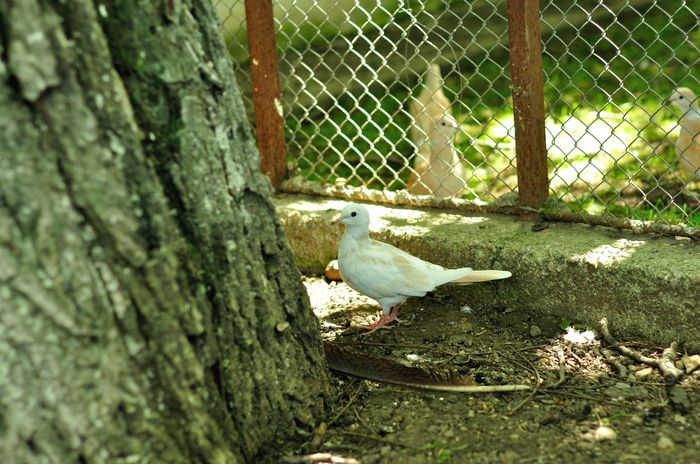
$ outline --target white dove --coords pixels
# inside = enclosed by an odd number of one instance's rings
[[[679,158],[679,163],[682,169],[691,177],[700,178],[700,108],[695,94],[689,89],[685,87],[680,87],[675,90],[668,101],[682,112],[679,122],[681,128],[680,133],[676,141],[676,153]]]
[[[431,194],[441,197],[459,197],[464,189],[466,172],[452,140],[461,127],[450,114],[445,114],[439,118],[435,120],[429,134],[430,152],[427,164],[423,166],[421,170],[411,174],[407,186],[408,191],[415,194]]]
[[[423,88],[416,98],[409,103],[409,110],[414,122],[411,128],[411,137],[418,150],[414,164],[414,169],[420,173],[426,164],[430,154],[429,134],[435,120],[446,114],[452,114],[451,105],[443,90],[443,82],[439,64],[432,64],[428,69],[425,78]]]
[[[377,322],[369,326],[369,334],[395,320],[400,321],[397,316],[400,304],[410,297],[420,297],[444,284],[466,284],[507,278],[511,276],[511,272],[496,270],[473,270],[468,267],[456,269],[447,269],[420,259],[386,243],[374,240],[369,237],[369,213],[364,206],[357,204],[349,204],[344,208],[339,216],[332,221],[331,225],[342,223],[346,226],[339,245],[338,254],[339,272],[344,282],[355,290],[376,300],[382,306],[382,314]]]

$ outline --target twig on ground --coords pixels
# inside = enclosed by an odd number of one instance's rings
[[[617,369],[618,375],[621,378],[626,379],[628,372],[627,368],[618,360],[614,357],[611,351],[605,348],[600,348],[600,353],[608,363]]]
[[[574,351],[569,350],[569,354],[582,366],[585,366],[586,364],[581,357],[577,355]]]
[[[364,389],[366,384],[361,380],[358,386],[350,397],[348,401],[334,417],[328,422],[321,422],[316,428],[312,434],[311,438],[305,443],[306,448],[309,453],[313,453],[321,447],[324,441],[327,430],[353,403]],[[311,461],[299,461],[302,462],[313,462]]]
[[[660,359],[656,359],[645,356],[637,351],[616,342],[609,331],[607,318],[603,318],[599,323],[601,328],[601,332],[606,342],[611,345],[613,349],[634,360],[659,369],[661,372],[667,386],[672,386],[682,378],[684,373],[681,369],[676,368],[674,362],[676,357],[677,347],[677,343],[673,342],[670,346],[664,350]]]
[[[321,446],[325,438],[328,427],[328,423],[322,421],[314,431],[313,435],[307,447],[307,452],[311,453],[315,453]]]
[[[360,381],[360,383],[357,388],[348,401],[334,417],[328,422],[328,426],[332,425],[349,407],[356,400],[359,395],[365,388],[366,384],[364,381]]]
[[[564,382],[565,378],[565,359],[563,351],[564,350],[558,349],[557,352],[559,367],[559,376],[558,380],[549,387],[547,388],[556,388]]]
[[[624,345],[619,344],[611,335],[609,331],[607,318],[602,318],[599,322],[601,329],[601,333],[606,342],[611,345],[612,348],[626,356],[636,361],[655,367],[657,367],[657,360],[643,355],[637,351],[630,348]]]
[[[353,405],[353,412],[357,420],[371,433],[375,435],[378,433],[375,429],[368,424],[359,414],[356,409]]]
[[[531,361],[524,356],[518,353],[519,356],[526,361],[526,362],[534,372],[536,378],[535,385],[532,389],[531,393],[522,401],[519,403],[508,412],[509,416],[514,414],[523,406],[529,401],[530,401],[537,391],[540,385],[540,376],[538,371]]]
[[[285,456],[281,458],[282,462],[293,464],[313,464],[317,463],[346,464],[359,464],[359,461],[353,458],[346,458],[328,453],[316,453],[312,454],[299,456]]]

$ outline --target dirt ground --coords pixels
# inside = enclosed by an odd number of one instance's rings
[[[626,373],[605,360],[600,340],[591,338],[584,328],[563,330],[568,321],[534,321],[525,313],[510,309],[491,311],[473,309],[455,298],[447,290],[408,300],[401,309],[402,323],[389,330],[380,330],[366,337],[353,326],[375,321],[379,313],[378,305],[340,283],[307,276],[305,283],[314,309],[321,322],[323,338],[355,352],[366,353],[410,365],[457,371],[481,385],[516,384],[537,385],[537,390],[508,393],[452,393],[421,391],[340,375],[334,376],[339,400],[326,419],[327,432],[309,433],[302,445],[286,452],[281,462],[444,463],[700,463],[700,416],[696,405],[700,397],[700,368],[688,375],[673,389],[666,388],[659,371],[612,352]],[[624,344],[652,357],[659,357],[664,347],[653,346],[641,340],[624,340]]]

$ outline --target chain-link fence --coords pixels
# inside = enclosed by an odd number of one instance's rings
[[[275,14],[288,155],[297,175],[311,182],[346,185],[389,191],[408,189],[411,193],[461,197],[481,204],[490,203],[517,189],[506,0],[450,1],[277,0]],[[682,224],[691,229],[700,225],[700,145],[691,137],[700,132],[700,112],[667,103],[675,87],[683,86],[699,92],[700,0],[599,0],[541,1],[541,22],[550,195],[576,213],[646,220],[659,224]],[[237,76],[247,102],[251,108],[243,0],[219,0],[217,4],[226,39],[237,67]],[[684,143],[682,128],[692,135]]]

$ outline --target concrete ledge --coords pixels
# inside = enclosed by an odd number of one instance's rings
[[[632,234],[607,228],[565,223],[551,223],[543,230],[534,232],[531,223],[507,216],[424,209],[406,209],[367,204],[370,211],[372,236],[397,246],[417,256],[448,267],[470,266],[477,269],[502,269],[512,271],[514,277],[500,282],[451,288],[475,308],[514,308],[530,312],[533,318],[564,318],[592,325],[606,315],[616,336],[641,336],[650,341],[665,344],[676,339],[692,350],[700,350],[700,245],[687,240]],[[339,200],[301,195],[278,195],[274,201],[300,269],[305,273],[320,274],[328,262],[336,257],[337,244],[341,234],[340,228],[330,226],[329,221],[347,202]]]

